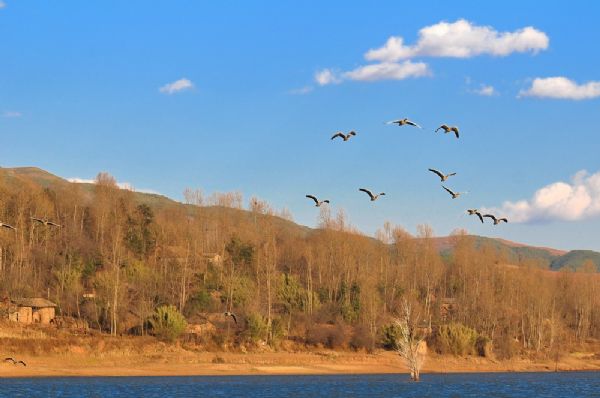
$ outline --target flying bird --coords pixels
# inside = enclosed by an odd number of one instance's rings
[[[8,357],[4,359],[4,362],[12,362],[14,366],[15,365],[22,364],[23,366],[27,366],[25,362],[21,360],[18,361],[11,357]]]
[[[237,320],[236,316],[232,312],[228,311],[224,313],[224,316],[228,316],[232,317],[235,323],[237,324]]]
[[[446,133],[453,132],[458,140],[459,136],[459,131],[458,127],[454,126],[449,126],[445,124],[443,124],[434,131],[436,132],[441,129],[443,129],[445,134]]]
[[[450,176],[452,176],[456,175],[456,173],[444,174],[438,170],[429,168],[428,170],[434,173],[440,177],[441,181],[442,182],[446,181]]]
[[[358,134],[354,131],[351,131],[347,134],[345,134],[341,132],[338,132],[331,137],[331,140],[334,140],[335,138],[340,137],[344,140],[342,141],[348,141],[352,136],[356,136]]]
[[[319,207],[324,203],[330,203],[330,201],[328,200],[319,201],[315,196],[311,195],[305,195],[306,197],[311,199],[315,202],[315,206],[318,207]]]
[[[452,197],[452,199],[456,199],[457,198],[462,194],[468,193],[466,192],[454,192],[446,187],[442,185],[443,189],[447,191]]]
[[[55,223],[47,220],[34,217],[31,217],[32,220],[41,224],[45,226],[48,226],[61,227],[61,225]]]
[[[380,196],[384,196],[385,194],[384,192],[378,193],[380,194],[374,195],[370,190],[363,188],[361,188],[358,190],[367,193],[369,196],[371,201],[373,201],[377,200]]]
[[[481,222],[482,223],[484,223],[483,217],[481,213],[477,210],[479,209],[468,209],[467,211],[469,215],[477,215]]]
[[[16,228],[10,225],[6,224],[2,222],[0,222],[0,227],[2,227],[16,231]]]
[[[422,127],[406,118],[401,119],[395,120],[394,120],[386,122],[386,124],[398,124],[398,126],[401,126],[408,125],[420,128],[422,128]]]
[[[502,222],[508,223],[508,219],[504,217],[505,218],[498,218],[494,215],[490,214],[486,214],[482,216],[485,217],[487,217],[492,219],[494,223],[494,225],[497,225],[501,223]]]

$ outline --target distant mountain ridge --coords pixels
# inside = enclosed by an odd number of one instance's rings
[[[567,251],[544,247],[531,246],[503,239],[472,235],[475,240],[476,247],[488,246],[501,252],[506,257],[506,261],[515,264],[521,264],[528,260],[532,260],[552,270],[560,270],[565,268],[577,269],[586,264],[591,264],[600,272],[600,253],[592,250],[577,250]],[[0,168],[0,176],[8,186],[17,186],[21,184],[36,184],[42,187],[58,190],[67,188],[71,184],[77,185],[85,192],[93,196],[93,184],[72,182],[36,167],[19,167],[17,168]],[[132,192],[136,201],[155,208],[160,208],[170,206],[182,206],[191,207],[159,194]],[[314,230],[290,221],[275,217],[280,227],[285,229],[286,233],[297,235],[304,235]],[[250,211],[214,206],[202,207],[207,217],[216,217],[221,213],[234,214],[245,214],[249,217],[253,216]],[[433,238],[436,247],[442,254],[451,255],[453,248],[454,236]]]

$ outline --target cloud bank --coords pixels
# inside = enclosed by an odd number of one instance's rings
[[[583,170],[575,174],[569,182],[556,182],[548,185],[536,191],[531,199],[514,202],[506,201],[498,208],[483,209],[483,211],[490,212],[508,217],[511,222],[522,223],[528,223],[546,221],[575,221],[590,217],[600,216],[600,171],[590,175],[587,171]]]
[[[364,54],[364,58],[374,63],[357,67],[353,70],[342,72],[336,72],[329,68],[318,71],[315,75],[315,82],[321,86],[340,83],[345,80],[367,81],[394,80],[430,76],[431,72],[428,65],[422,62],[413,62],[413,58],[424,57],[441,57],[468,58],[481,55],[506,56],[515,53],[535,53],[547,49],[549,44],[549,38],[545,33],[530,26],[511,32],[500,32],[489,26],[478,26],[464,19],[460,19],[455,22],[442,22],[420,29],[417,42],[413,45],[406,45],[402,36],[391,36],[382,47],[371,49]],[[483,95],[494,95],[493,89],[480,93]]]
[[[549,77],[547,78],[535,78],[532,83],[531,87],[526,90],[522,90],[519,95],[520,97],[527,96],[542,98],[564,99],[577,100],[591,99],[600,97],[600,81],[591,81],[584,84],[579,84],[565,77]]]
[[[384,46],[369,50],[364,57],[368,60],[388,62],[418,57],[443,57],[468,58],[480,55],[505,56],[515,52],[530,52],[535,53],[548,48],[549,38],[545,33],[530,26],[511,32],[499,32],[489,26],[477,26],[463,18],[452,23],[442,22],[422,28],[419,32],[417,43],[411,46],[405,46],[403,37],[393,36],[388,39]]]
[[[159,92],[170,95],[176,93],[186,90],[193,89],[194,85],[188,78],[183,78],[167,84],[159,88]]]

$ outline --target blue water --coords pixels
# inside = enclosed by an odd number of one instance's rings
[[[600,397],[600,373],[588,372],[568,373],[521,373],[422,375],[422,382],[416,383],[409,381],[406,375],[351,375],[329,376],[279,376],[191,377],[148,377],[34,378],[0,379],[0,397],[176,397],[389,397]]]

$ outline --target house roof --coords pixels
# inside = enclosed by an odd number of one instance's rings
[[[53,307],[57,307],[57,305],[50,301],[43,298],[19,298],[17,299],[13,299],[12,302],[20,306],[25,307],[42,308]]]

